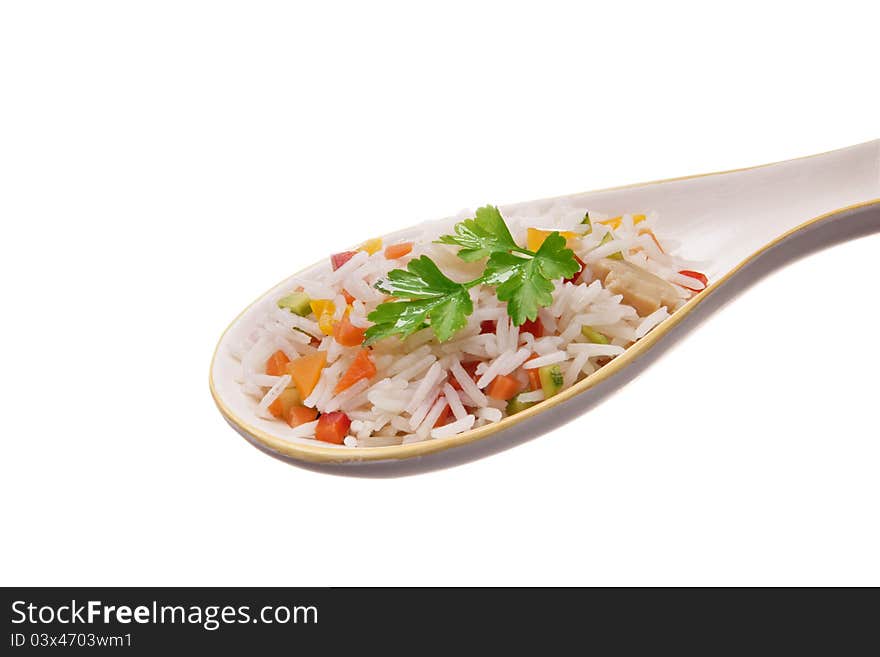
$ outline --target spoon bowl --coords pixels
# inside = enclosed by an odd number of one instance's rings
[[[239,364],[229,349],[250,333],[281,292],[291,287],[293,278],[305,277],[328,266],[323,261],[277,284],[241,313],[225,331],[216,348],[210,369],[210,388],[216,404],[230,425],[255,445],[272,454],[325,470],[340,470],[335,466],[372,464],[371,474],[405,474],[425,468],[422,457],[431,455],[436,467],[480,457],[516,444],[578,416],[635,375],[681,323],[690,318],[694,322],[732,296],[722,291],[736,289],[736,280],[746,286],[768,271],[802,254],[880,228],[880,140],[836,151],[752,168],[652,182],[504,206],[500,209],[524,210],[565,199],[610,216],[635,209],[650,209],[662,215],[664,237],[677,241],[688,259],[707,263],[703,269],[711,283],[631,347],[592,374],[554,396],[512,416],[448,438],[382,447],[348,448],[300,438],[286,439],[278,429],[279,424],[257,416],[253,401],[242,392],[235,375]],[[387,244],[412,238],[422,229],[412,228],[383,236]],[[454,219],[440,220],[451,226]]]

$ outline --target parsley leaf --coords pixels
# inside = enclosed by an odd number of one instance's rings
[[[519,249],[509,231],[498,208],[494,206],[485,206],[478,209],[475,214],[475,218],[465,220],[456,224],[454,229],[456,234],[443,236],[438,239],[439,243],[462,246],[457,255],[464,261],[471,262],[487,257],[496,252],[508,252]]]
[[[376,284],[378,290],[407,300],[382,303],[367,316],[369,320],[376,323],[366,331],[366,344],[397,334],[404,339],[429,324],[439,341],[445,341],[466,325],[467,318],[473,311],[473,305],[466,285],[453,281],[445,276],[428,256],[422,256],[409,262],[406,270],[397,269],[388,273],[386,279]]]
[[[553,280],[572,277],[581,268],[571,250],[566,247],[566,240],[557,232],[553,232],[545,240],[537,252],[530,258],[508,253],[496,252],[491,255],[482,279],[483,283],[497,286],[496,293],[499,300],[507,302],[508,315],[512,318],[515,325],[521,325],[527,320],[531,321],[536,320],[539,308],[549,306],[552,302]]]
[[[456,224],[455,235],[443,235],[437,242],[461,247],[457,255],[464,261],[471,262],[488,257],[482,277],[465,283],[458,283],[446,277],[429,257],[423,256],[410,260],[406,270],[398,269],[390,271],[375,287],[381,291],[399,299],[380,304],[367,318],[375,324],[366,330],[365,345],[393,335],[404,338],[429,325],[439,341],[446,341],[467,324],[467,318],[474,310],[468,289],[481,284],[495,286],[498,299],[507,302],[507,311],[516,326],[537,318],[538,310],[552,304],[553,280],[572,278],[580,269],[580,264],[559,232],[551,232],[536,252],[520,247],[514,240],[497,207],[485,206],[475,212],[475,217]]]

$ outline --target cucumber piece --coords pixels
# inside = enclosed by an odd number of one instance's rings
[[[507,415],[513,415],[522,411],[534,405],[536,402],[526,402],[520,401],[520,396],[519,394],[510,399],[507,405]]]
[[[539,368],[539,376],[545,400],[556,394],[563,388],[563,376],[561,367],[557,364],[543,366]]]
[[[310,300],[309,296],[303,292],[294,292],[279,300],[277,304],[279,308],[286,309],[295,314],[302,316],[306,316],[311,313]]]
[[[589,326],[583,325],[581,331],[582,335],[591,343],[607,345],[611,343],[608,337]]]
[[[611,242],[614,238],[610,230],[603,238],[601,242],[600,241],[600,246]],[[614,253],[607,256],[606,257],[610,259],[619,260],[623,260],[623,254],[619,251]]]

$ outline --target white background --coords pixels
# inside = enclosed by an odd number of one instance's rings
[[[877,235],[821,252],[771,275],[711,317],[640,376],[584,417],[525,445],[457,468],[397,479],[344,478],[304,470],[263,455],[230,430],[214,407],[206,385],[210,355],[223,329],[242,308],[271,285],[319,257],[372,236],[488,202],[501,203],[780,160],[880,137],[876,25],[867,3],[486,3],[421,3],[7,2],[0,9],[0,221],[2,225],[2,453],[0,457],[0,583],[8,585],[705,584],[880,584],[878,385]]]

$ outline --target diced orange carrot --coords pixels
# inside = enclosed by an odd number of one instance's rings
[[[317,351],[316,353],[298,358],[287,364],[286,368],[286,373],[290,375],[300,395],[304,399],[310,395],[318,381],[321,373],[326,364],[327,355],[325,351]]]
[[[347,304],[350,305],[357,299],[349,293],[344,289],[343,288],[342,293],[342,294],[345,299]]]
[[[342,444],[348,432],[351,422],[345,413],[337,411],[320,415],[316,429],[316,439],[320,441],[336,444]]]
[[[505,375],[498,375],[488,387],[487,395],[494,399],[508,401],[519,392],[520,384],[513,376]]]
[[[534,391],[542,389],[540,378],[539,370],[540,369],[536,368],[525,370],[528,375],[530,389]]]
[[[286,373],[284,368],[289,361],[289,359],[283,351],[278,350],[267,360],[266,367],[266,374],[273,376],[280,376]]]
[[[333,391],[337,394],[349,388],[360,380],[372,378],[377,372],[376,368],[371,358],[369,349],[361,349],[348,369],[343,375]]]
[[[318,416],[318,411],[315,409],[302,406],[291,406],[285,415],[285,419],[292,428],[315,420]]]
[[[433,426],[434,428],[441,427],[447,424],[450,420],[451,410],[450,406],[446,404],[435,422]]]
[[[522,368],[528,378],[530,390],[534,391],[542,388],[540,380],[539,368],[526,369]],[[525,361],[527,362],[539,356],[537,354],[533,354]]]
[[[336,324],[333,335],[336,342],[343,346],[350,347],[360,346],[363,343],[366,330],[365,328],[355,327],[351,322],[347,314]]]
[[[413,246],[413,242],[403,242],[386,247],[384,254],[387,259],[396,259],[401,258],[409,254],[412,250]]]

